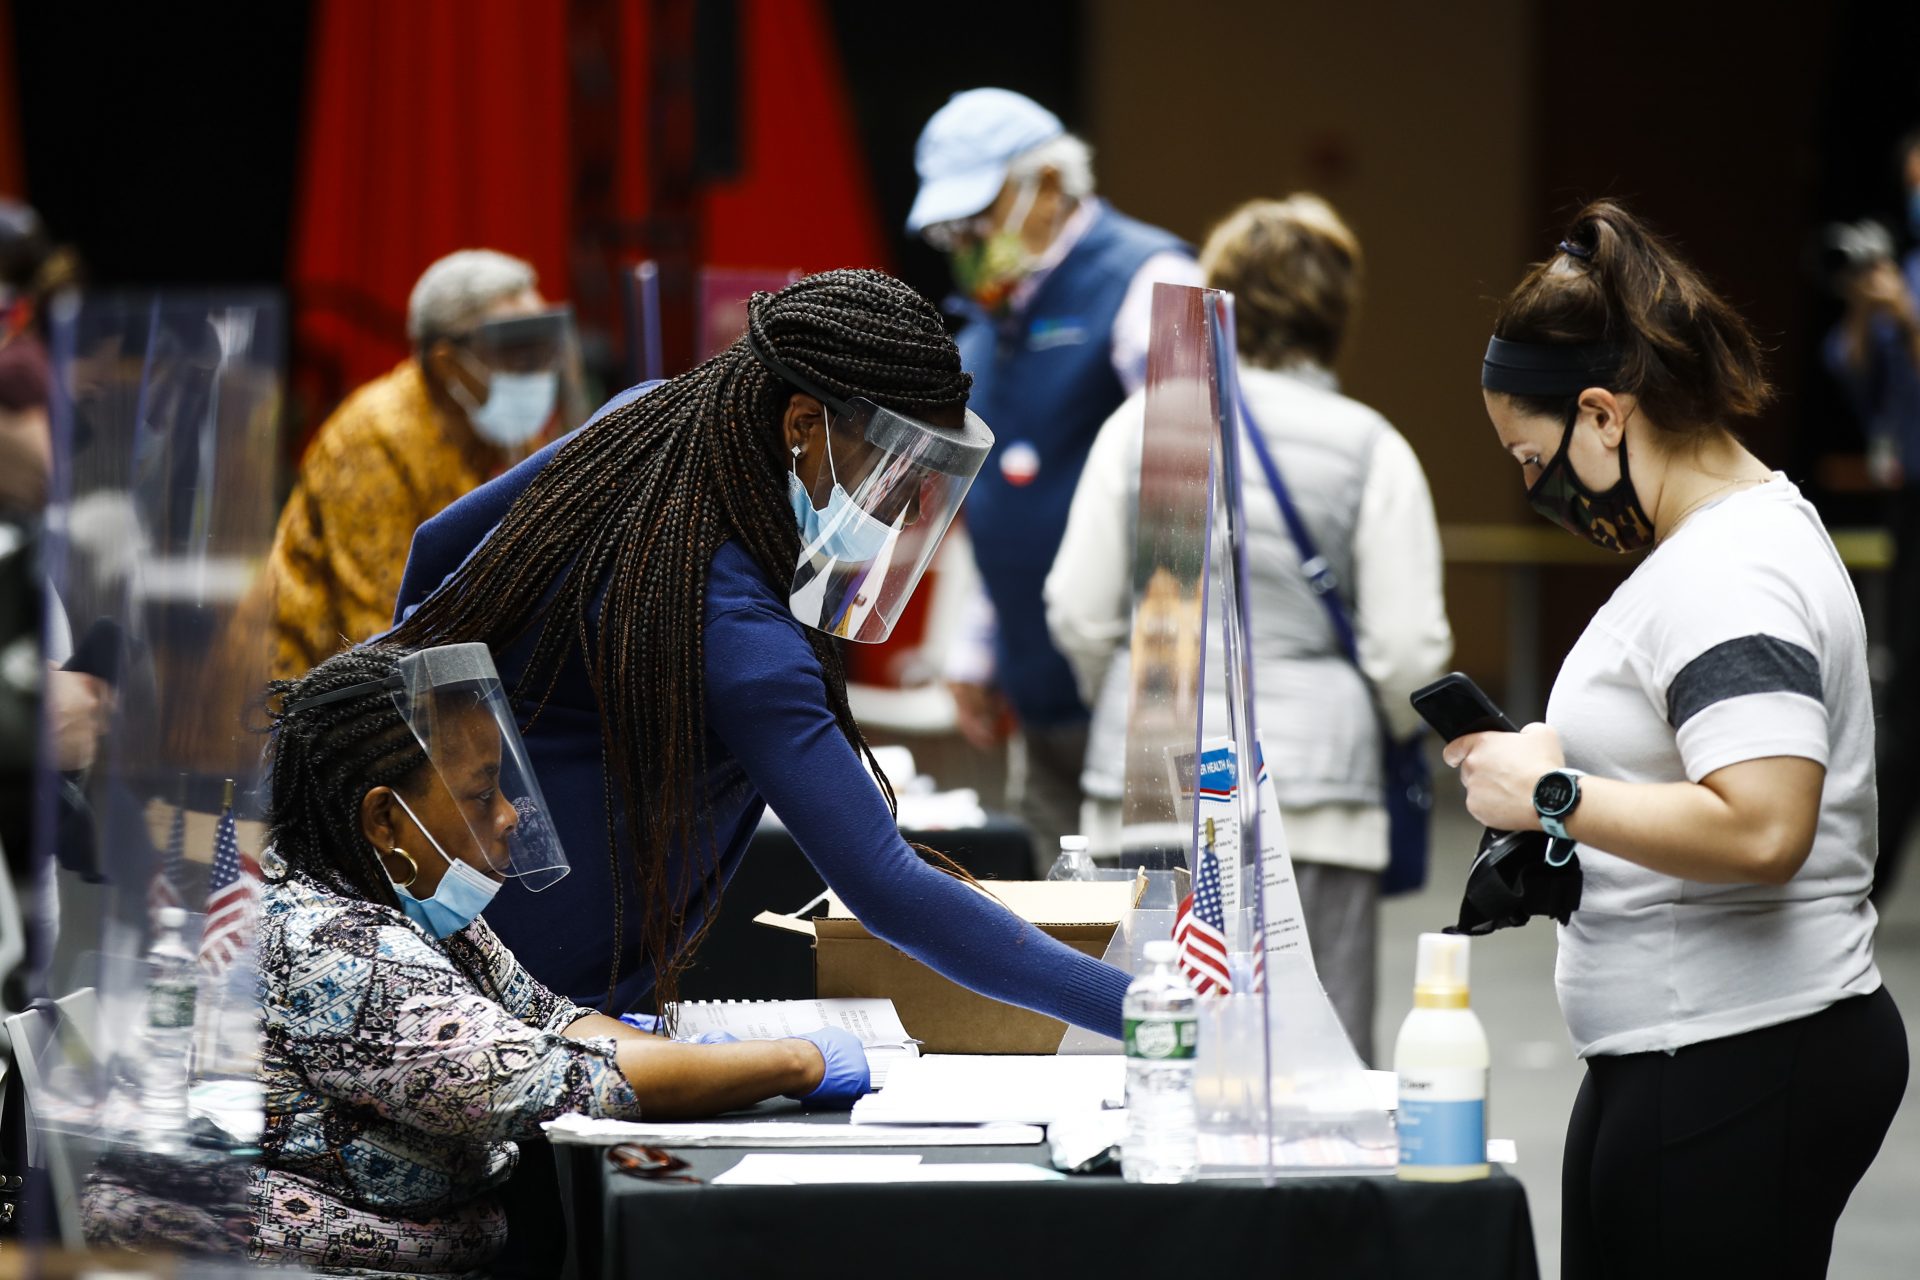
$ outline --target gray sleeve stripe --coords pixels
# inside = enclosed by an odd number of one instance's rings
[[[1823,703],[1823,691],[1818,661],[1813,653],[1799,645],[1762,633],[1717,644],[1694,659],[1675,678],[1668,689],[1668,720],[1676,730],[1701,711],[1729,698],[1762,693],[1793,693]]]

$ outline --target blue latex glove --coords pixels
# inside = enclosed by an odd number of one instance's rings
[[[826,1067],[821,1082],[809,1094],[789,1094],[808,1105],[848,1108],[871,1089],[871,1076],[863,1045],[857,1036],[841,1028],[825,1027],[794,1038],[807,1041],[820,1050]]]
[[[715,1044],[738,1043],[740,1038],[723,1030],[714,1030],[692,1037],[686,1043],[701,1044]]]

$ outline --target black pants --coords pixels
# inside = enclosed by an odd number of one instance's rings
[[[569,1246],[566,1215],[561,1199],[555,1152],[545,1139],[524,1139],[519,1142],[519,1160],[513,1175],[500,1192],[508,1223],[508,1238],[505,1248],[486,1270],[494,1280],[552,1280],[563,1273]]]
[[[1812,1016],[1782,1025],[1665,1052],[1591,1058],[1569,1122],[1563,1169],[1562,1279],[1736,1276],[1744,1280],[1791,1280],[1825,1276],[1835,1223],[1853,1189],[1877,1153],[1905,1089],[1909,1064],[1905,1032],[1895,1003],[1884,988],[1869,996],[1848,998]]]

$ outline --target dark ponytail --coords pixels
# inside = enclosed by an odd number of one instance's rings
[[[1493,334],[1508,341],[1573,345],[1606,344],[1620,352],[1619,370],[1609,389],[1637,397],[1651,422],[1672,435],[1689,435],[1759,413],[1773,394],[1764,372],[1762,349],[1746,323],[1666,241],[1617,202],[1602,200],[1583,208],[1562,238],[1559,252],[1534,267],[1500,307]],[[1516,396],[1516,401],[1528,411],[1559,417],[1567,409],[1563,398]]]

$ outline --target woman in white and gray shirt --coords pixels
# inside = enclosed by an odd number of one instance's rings
[[[1544,725],[1456,740],[1445,755],[1461,772],[1471,813],[1491,827],[1541,830],[1578,841],[1585,880],[1583,904],[1561,931],[1556,979],[1565,1019],[1588,1071],[1569,1124],[1564,1167],[1563,1276],[1824,1276],[1837,1216],[1879,1147],[1906,1085],[1907,1044],[1900,1016],[1874,964],[1875,777],[1865,629],[1851,582],[1816,512],[1790,482],[1751,455],[1727,428],[1767,400],[1758,344],[1742,321],[1672,249],[1616,204],[1586,208],[1548,261],[1537,265],[1502,306],[1482,373],[1488,412],[1539,513],[1608,549],[1650,552],[1592,620],[1559,671]]]
[[[1310,589],[1274,497],[1250,448],[1242,449],[1257,723],[1280,804],[1319,975],[1357,1051],[1371,1059],[1379,879],[1389,857],[1379,730],[1367,683],[1373,683],[1392,732],[1402,738],[1419,727],[1406,695],[1444,671],[1453,643],[1443,604],[1440,544],[1427,480],[1408,442],[1375,410],[1342,394],[1331,370],[1359,295],[1361,254],[1357,239],[1326,201],[1305,194],[1244,204],[1212,231],[1200,257],[1207,284],[1234,293],[1241,394],[1321,554],[1328,560],[1355,631],[1364,678],[1344,656],[1324,608]],[[1133,529],[1139,488],[1144,396],[1136,393],[1103,425],[1076,490],[1068,526],[1045,587],[1049,629],[1095,712],[1084,783],[1094,811],[1083,824],[1090,835],[1117,828],[1126,713],[1125,650],[1130,629]],[[1209,661],[1209,697],[1225,697],[1220,662]]]

